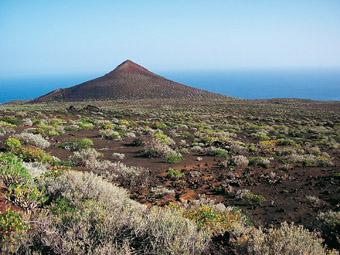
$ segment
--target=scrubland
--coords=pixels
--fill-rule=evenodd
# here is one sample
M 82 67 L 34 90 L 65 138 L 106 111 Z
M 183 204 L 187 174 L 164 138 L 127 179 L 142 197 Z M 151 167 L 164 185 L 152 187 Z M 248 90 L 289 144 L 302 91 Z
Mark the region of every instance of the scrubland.
M 211 99 L 190 102 L 183 100 L 144 100 L 8 105 L 0 105 L 0 247 L 3 254 L 260 254 L 312 254 L 337 254 L 340 247 L 340 103 L 293 100 L 280 100 L 254 101 Z

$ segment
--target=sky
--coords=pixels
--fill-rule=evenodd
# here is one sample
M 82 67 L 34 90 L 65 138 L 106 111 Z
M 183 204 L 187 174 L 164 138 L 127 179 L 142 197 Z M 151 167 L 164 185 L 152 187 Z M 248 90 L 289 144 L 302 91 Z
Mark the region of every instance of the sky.
M 23 76 L 37 76 L 67 74 L 105 73 L 126 59 L 130 59 L 154 71 L 176 71 L 267 69 L 340 69 L 340 0 L 286 0 L 282 1 L 270 0 L 163 0 L 134 0 L 119 1 L 99 0 L 60 0 L 56 1 L 34 0 L 27 1 L 17 0 L 0 0 L 0 77 Z

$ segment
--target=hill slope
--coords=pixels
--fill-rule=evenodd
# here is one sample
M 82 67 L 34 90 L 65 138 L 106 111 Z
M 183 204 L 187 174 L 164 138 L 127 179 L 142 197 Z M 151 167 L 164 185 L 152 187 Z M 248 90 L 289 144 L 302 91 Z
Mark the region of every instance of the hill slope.
M 66 89 L 57 89 L 32 101 L 35 102 L 66 101 L 103 100 L 116 99 L 138 99 L 161 98 L 185 98 L 208 97 L 214 98 L 223 97 L 223 96 L 202 90 L 194 88 L 175 82 L 166 79 L 149 71 L 145 68 L 129 60 L 126 60 L 112 71 L 103 76 Z

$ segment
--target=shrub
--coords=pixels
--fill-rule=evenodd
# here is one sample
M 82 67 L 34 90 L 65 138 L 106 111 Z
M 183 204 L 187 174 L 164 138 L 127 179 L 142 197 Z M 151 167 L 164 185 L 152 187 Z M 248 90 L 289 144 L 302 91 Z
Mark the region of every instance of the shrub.
M 112 169 L 110 169 L 115 176 L 116 174 L 116 178 L 124 185 L 128 186 L 139 185 L 143 186 L 147 183 L 149 176 L 150 172 L 146 169 L 141 167 L 131 166 L 127 166 L 124 164 L 120 162 L 116 162 L 112 164 Z
M 53 157 L 49 154 L 47 153 L 43 150 L 39 148 L 32 146 L 23 146 L 20 150 L 19 155 L 24 161 L 31 162 L 36 162 L 36 161 L 44 163 L 52 163 L 53 161 Z
M 20 140 L 14 137 L 11 137 L 7 138 L 5 142 L 4 141 L 5 147 L 10 151 L 14 151 L 12 152 L 19 150 L 22 146 Z
M 262 167 L 264 168 L 268 168 L 270 164 L 270 163 L 269 159 L 262 157 L 251 157 L 249 160 L 249 165 Z
M 49 147 L 50 145 L 50 143 L 39 134 L 25 133 L 25 132 L 15 136 L 26 144 L 32 145 L 38 147 L 42 149 L 45 149 Z
M 110 139 L 116 141 L 120 141 L 121 139 L 121 135 L 119 134 L 120 133 L 111 129 L 102 129 L 104 130 L 100 130 L 99 133 L 100 134 L 102 138 Z
M 226 158 L 228 155 L 228 151 L 224 149 L 220 148 L 213 147 L 209 147 L 206 151 L 206 154 L 210 156 L 222 157 Z
M 175 151 L 170 153 L 169 153 L 165 155 L 165 159 L 167 163 L 172 163 L 170 164 L 177 163 L 178 163 L 182 161 L 183 159 L 183 157 L 181 153 Z
M 167 175 L 172 178 L 180 178 L 184 176 L 184 173 L 177 169 L 171 168 L 169 168 L 167 172 Z
M 175 190 L 166 188 L 166 187 L 161 186 L 157 186 L 155 187 L 151 187 L 151 192 L 155 194 L 156 196 L 161 198 L 162 197 L 169 194 L 171 195 L 175 195 Z
M 8 210 L 0 214 L 0 243 L 1 251 L 5 254 L 14 254 L 18 248 L 17 244 L 20 239 L 23 239 L 29 229 L 29 225 L 25 223 L 21 215 L 17 212 L 8 209 Z
M 81 130 L 90 130 L 95 128 L 94 124 L 89 120 L 84 119 L 80 121 L 77 124 Z
M 12 128 L 12 129 L 16 128 L 16 125 L 2 120 L 0 120 L 0 127 L 7 128 Z
M 308 254 L 309 255 L 324 255 L 329 254 L 322 245 L 323 240 L 314 233 L 312 233 L 305 229 L 301 226 L 297 226 L 293 224 L 282 223 L 279 228 L 269 228 L 267 232 L 265 232 L 261 229 L 254 229 L 251 237 L 248 242 L 247 249 L 249 254 L 260 255 L 275 255 L 279 254 L 284 255 L 289 255 L 293 254 L 302 255 Z
M 89 164 L 90 164 L 90 162 L 96 161 L 102 154 L 98 152 L 93 148 L 89 148 L 89 149 L 77 151 L 74 152 L 72 157 L 71 158 L 75 163 L 77 165 L 81 165 L 85 166 Z
M 140 138 L 137 138 L 133 140 L 130 144 L 132 146 L 143 146 L 144 145 L 144 141 Z
M 243 190 L 238 190 L 236 194 L 236 198 L 239 199 L 245 200 L 252 203 L 260 203 L 266 200 L 264 196 L 255 194 L 250 191 L 246 189 L 241 189 Z
M 40 184 L 46 186 L 47 194 L 53 199 L 50 210 L 41 211 L 33 224 L 28 245 L 20 245 L 23 252 L 30 253 L 33 249 L 37 252 L 49 251 L 54 254 L 129 254 L 136 250 L 140 254 L 199 254 L 205 249 L 208 239 L 205 233 L 197 230 L 196 226 L 189 220 L 172 210 L 155 207 L 148 209 L 144 206 L 130 199 L 126 191 L 113 185 L 90 173 L 83 173 L 70 171 L 56 178 L 47 178 Z
M 60 147 L 68 150 L 75 151 L 85 150 L 90 148 L 93 146 L 93 142 L 92 140 L 87 138 L 82 138 L 84 139 L 80 139 L 63 143 L 60 145 L 58 146 Z
M 163 158 L 169 163 L 176 163 L 180 162 L 183 158 L 181 154 L 172 149 L 169 145 L 165 144 L 163 144 L 160 140 L 156 139 L 152 139 L 151 141 L 146 144 L 145 152 L 145 156 L 146 155 L 150 157 L 159 157 Z
M 215 204 L 215 202 L 211 200 L 203 198 L 200 198 L 200 200 L 195 200 L 183 206 L 174 206 L 174 208 L 180 212 L 184 217 L 189 219 L 193 221 L 202 230 L 210 235 L 216 236 L 217 235 L 223 234 L 227 231 L 232 232 L 237 235 L 243 233 L 248 226 L 250 226 L 250 223 L 248 219 L 239 209 L 232 207 L 226 207 L 222 204 Z
M 22 124 L 25 126 L 27 126 L 31 127 L 33 125 L 33 121 L 29 118 L 26 118 L 22 120 Z
M 340 245 L 340 211 L 336 212 L 331 210 L 327 212 L 322 212 L 318 214 L 316 224 L 315 224 L 318 230 L 320 230 L 327 239 L 337 247 L 339 247 Z
M 153 207 L 143 220 L 145 228 L 140 229 L 140 234 L 138 235 L 143 241 L 144 252 L 151 254 L 201 254 L 208 242 L 208 234 L 203 231 L 198 231 L 196 226 L 192 222 L 181 215 L 181 214 L 174 210 L 164 209 L 156 207 Z
M 233 156 L 230 160 L 226 160 L 221 163 L 222 166 L 226 167 L 230 166 L 232 167 L 236 167 L 240 169 L 243 169 L 247 167 L 249 163 L 249 161 L 247 157 L 242 155 L 237 155 L 239 156 Z
M 6 186 L 8 186 L 12 184 L 18 184 L 25 181 L 30 179 L 31 177 L 28 171 L 22 164 L 22 162 L 18 157 L 11 153 L 0 153 L 0 176 Z
M 296 142 L 295 141 L 291 139 L 286 139 L 282 138 L 277 140 L 277 144 L 283 146 L 295 146 L 296 144 Z
M 337 212 L 333 211 L 330 211 L 326 212 L 320 212 L 317 218 L 320 223 L 325 227 L 326 227 L 331 230 L 337 230 L 339 233 L 340 235 L 340 211 Z
M 119 160 L 123 160 L 125 158 L 125 154 L 119 153 L 113 153 L 112 156 L 113 158 Z
M 46 202 L 47 198 L 42 191 L 39 190 L 37 186 L 34 183 L 28 182 L 20 184 L 12 184 L 8 187 L 8 191 L 7 198 L 15 204 L 26 210 L 31 210 L 39 206 L 45 202 Z
M 286 161 L 287 160 L 290 162 L 301 164 L 304 166 L 309 166 L 307 167 L 316 166 L 323 166 L 321 167 L 329 166 L 333 166 L 333 163 L 331 158 L 328 154 L 324 152 L 317 156 L 316 156 L 312 154 L 298 154 L 294 153 L 286 157 Z
M 54 126 L 43 123 L 38 125 L 36 131 L 39 134 L 41 134 L 45 136 L 57 136 L 63 133 L 65 133 L 64 132 L 63 128 L 58 126 Z
M 267 133 L 268 132 L 261 131 L 260 132 L 254 133 L 253 132 L 252 136 L 259 139 L 260 140 L 270 140 L 270 138 Z
M 158 140 L 162 143 L 168 145 L 174 145 L 175 143 L 174 141 L 160 130 L 157 130 L 153 135 L 154 138 Z
M 163 157 L 168 154 L 174 151 L 167 145 L 160 142 L 162 141 L 160 141 L 156 139 L 152 139 L 152 140 L 146 143 L 145 153 L 147 156 L 154 157 Z
M 11 128 L 1 127 L 0 125 L 0 137 L 7 135 L 10 135 L 15 133 L 15 130 Z

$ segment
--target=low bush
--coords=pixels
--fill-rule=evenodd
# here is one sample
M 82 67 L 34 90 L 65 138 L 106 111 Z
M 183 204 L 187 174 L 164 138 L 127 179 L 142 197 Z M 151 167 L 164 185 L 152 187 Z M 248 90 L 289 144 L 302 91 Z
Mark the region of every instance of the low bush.
M 159 157 L 165 159 L 167 163 L 177 163 L 183 160 L 183 157 L 181 153 L 177 152 L 174 150 L 168 145 L 161 142 L 160 140 L 156 139 L 152 139 L 150 142 L 146 143 L 145 150 L 145 155 L 151 157 Z
M 7 210 L 7 211 L 0 213 L 0 249 L 3 254 L 15 254 L 18 249 L 17 243 L 25 237 L 26 233 L 29 229 L 29 225 L 25 222 L 20 214 L 10 209 Z
M 212 147 L 210 147 L 206 149 L 205 152 L 206 155 L 220 157 L 226 158 L 228 155 L 229 154 L 227 150 L 220 148 Z
M 10 151 L 14 152 L 20 150 L 22 146 L 20 140 L 14 137 L 10 137 L 6 139 L 4 143 L 7 150 Z
M 169 168 L 167 172 L 167 175 L 171 178 L 180 178 L 184 176 L 184 173 L 181 171 L 177 169 L 171 168 Z
M 236 155 L 238 156 L 233 156 L 231 160 L 231 163 L 237 167 L 238 168 L 244 168 L 248 166 L 249 162 L 248 158 L 246 156 L 240 155 Z
M 47 198 L 44 195 L 43 191 L 40 190 L 36 184 L 35 181 L 30 174 L 28 169 L 24 166 L 22 161 L 18 159 L 18 157 L 12 154 L 6 153 L 8 154 L 0 154 L 0 176 L 7 188 L 5 195 L 8 200 L 26 210 L 31 210 L 45 202 Z M 38 174 L 35 176 L 39 176 Z
M 12 128 L 12 129 L 16 128 L 16 124 L 13 124 L 6 121 L 0 120 L 0 127 L 7 128 Z
M 297 226 L 293 224 L 284 223 L 283 222 L 279 228 L 269 228 L 266 232 L 261 229 L 254 229 L 250 238 L 247 245 L 247 250 L 249 254 L 258 255 L 292 255 L 290 254 L 303 255 L 307 254 L 310 255 L 318 255 L 337 254 L 334 252 L 330 252 L 325 249 L 322 244 L 323 240 L 316 235 L 318 234 L 312 233 L 305 229 L 301 226 Z
M 50 154 L 39 148 L 32 146 L 23 146 L 20 150 L 18 154 L 18 156 L 22 158 L 24 161 L 31 162 L 51 163 L 52 163 L 54 159 L 53 158 Z
M 50 145 L 50 143 L 39 134 L 27 133 L 25 132 L 15 136 L 25 144 L 31 145 L 44 149 L 48 148 Z
M 223 234 L 227 231 L 232 232 L 236 235 L 239 235 L 245 232 L 245 229 L 249 227 L 251 224 L 249 220 L 239 209 L 232 207 L 226 207 L 222 204 L 217 204 L 213 201 L 205 198 L 200 198 L 199 200 L 195 200 L 190 203 L 186 204 L 182 206 L 175 205 L 174 208 L 180 212 L 184 217 L 189 219 L 193 221 L 197 226 L 205 232 L 212 236 Z
M 266 158 L 262 157 L 251 157 L 249 160 L 249 165 L 253 166 L 257 166 L 265 168 L 268 168 L 270 164 L 270 160 Z
M 87 138 L 82 138 L 84 139 L 81 139 L 65 142 L 59 145 L 59 147 L 63 148 L 68 150 L 75 151 L 85 150 L 90 148 L 93 146 L 93 142 L 92 140 Z
M 108 139 L 116 141 L 120 141 L 122 139 L 120 133 L 117 131 L 115 131 L 111 129 L 102 129 L 104 130 L 100 130 L 99 133 L 100 134 L 102 138 Z
M 181 162 L 183 159 L 183 157 L 181 153 L 175 151 L 170 153 L 169 153 L 165 155 L 165 161 L 168 163 L 172 164 Z
M 144 206 L 130 199 L 126 191 L 113 185 L 90 173 L 83 173 L 70 171 L 56 178 L 47 178 L 40 184 L 45 186 L 47 193 L 52 199 L 50 207 L 40 212 L 32 225 L 28 241 L 17 244 L 21 250 L 27 254 L 34 252 L 60 254 L 132 254 L 136 251 L 140 254 L 201 254 L 207 245 L 208 241 L 208 236 L 197 228 L 192 222 L 173 210 L 155 207 L 148 209 Z
M 327 212 L 322 212 L 318 214 L 315 226 L 318 230 L 322 232 L 323 236 L 327 237 L 328 241 L 329 241 L 336 247 L 340 247 L 340 211 L 333 211 L 331 210 Z
M 149 177 L 150 173 L 149 170 L 141 167 L 131 166 L 127 166 L 124 164 L 120 162 L 116 162 L 112 164 L 112 168 L 109 170 L 108 174 L 112 176 L 113 175 L 123 186 L 127 186 L 129 187 L 137 185 L 141 186 L 145 186 L 147 183 L 150 176 Z
M 265 201 L 266 199 L 265 197 L 261 195 L 255 194 L 252 192 L 246 189 L 240 189 L 242 190 L 238 190 L 236 194 L 236 198 L 239 199 L 247 201 L 251 203 L 260 203 Z
M 114 159 L 119 160 L 123 160 L 125 158 L 125 154 L 121 153 L 113 153 L 112 156 Z
M 84 166 L 88 165 L 92 165 L 91 161 L 92 162 L 97 161 L 98 158 L 102 156 L 102 154 L 98 152 L 93 148 L 89 148 L 89 149 L 77 151 L 74 152 L 70 159 L 77 165 L 81 165 Z
M 24 209 L 29 211 L 41 205 L 45 202 L 46 202 L 47 198 L 44 194 L 44 192 L 39 190 L 37 186 L 32 182 L 25 182 L 27 183 L 17 184 L 11 184 L 8 188 L 8 192 L 6 195 L 7 199 Z
M 174 141 L 160 130 L 157 130 L 153 135 L 154 138 L 160 141 L 161 141 L 161 143 L 168 145 L 174 145 L 175 143 Z
M 37 133 L 42 135 L 46 137 L 51 136 L 56 136 L 60 135 L 64 133 L 64 129 L 63 126 L 53 126 L 48 124 L 42 123 L 37 126 L 36 131 Z
M 0 176 L 6 186 L 10 186 L 12 184 L 18 184 L 26 181 L 30 179 L 31 177 L 28 171 L 22 164 L 22 162 L 18 157 L 11 153 L 0 153 Z

